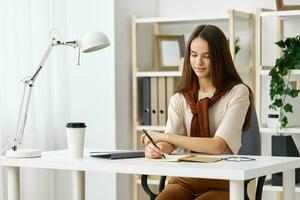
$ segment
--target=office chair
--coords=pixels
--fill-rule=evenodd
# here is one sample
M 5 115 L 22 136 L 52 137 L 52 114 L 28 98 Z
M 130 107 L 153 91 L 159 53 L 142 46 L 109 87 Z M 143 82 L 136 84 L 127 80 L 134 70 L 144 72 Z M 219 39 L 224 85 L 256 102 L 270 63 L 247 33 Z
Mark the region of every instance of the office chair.
M 242 145 L 238 153 L 238 155 L 261 155 L 261 139 L 258 122 L 254 105 L 252 108 L 251 126 L 249 130 L 242 133 Z M 147 183 L 148 175 L 142 175 L 141 180 L 142 186 L 144 190 L 148 195 L 150 198 L 150 200 L 153 200 L 159 195 L 152 192 Z M 262 196 L 263 187 L 265 180 L 266 176 L 263 176 L 258 178 L 256 189 L 255 200 L 261 200 Z M 254 179 L 252 179 L 244 181 L 244 200 L 249 200 L 249 198 L 247 190 L 248 183 Z M 165 186 L 166 176 L 162 176 L 160 177 L 159 186 L 159 193 L 163 190 Z

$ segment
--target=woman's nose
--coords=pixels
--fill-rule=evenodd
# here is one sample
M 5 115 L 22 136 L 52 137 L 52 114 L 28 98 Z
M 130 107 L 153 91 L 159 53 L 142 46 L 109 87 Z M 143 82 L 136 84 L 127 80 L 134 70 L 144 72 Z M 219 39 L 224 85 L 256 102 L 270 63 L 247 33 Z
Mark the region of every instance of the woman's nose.
M 203 62 L 201 55 L 200 57 L 199 55 L 196 59 L 196 64 L 202 64 Z

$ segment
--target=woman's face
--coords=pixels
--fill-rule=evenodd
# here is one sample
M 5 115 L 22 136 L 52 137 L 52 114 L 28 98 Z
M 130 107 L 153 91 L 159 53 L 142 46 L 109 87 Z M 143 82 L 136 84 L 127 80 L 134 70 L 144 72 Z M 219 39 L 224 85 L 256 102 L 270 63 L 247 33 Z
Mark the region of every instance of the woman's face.
M 199 37 L 198 37 L 193 40 L 192 41 L 190 47 L 190 62 L 193 70 L 199 79 L 200 78 L 210 78 L 211 76 L 211 64 L 209 48 L 207 41 Z

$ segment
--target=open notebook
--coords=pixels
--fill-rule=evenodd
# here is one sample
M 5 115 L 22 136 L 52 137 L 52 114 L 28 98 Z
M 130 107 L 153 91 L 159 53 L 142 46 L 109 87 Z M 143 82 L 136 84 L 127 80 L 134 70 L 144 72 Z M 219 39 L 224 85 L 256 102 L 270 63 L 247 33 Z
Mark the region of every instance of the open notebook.
M 113 151 L 104 151 L 90 152 L 90 156 L 93 157 L 105 158 L 112 159 L 119 159 L 134 158 L 145 157 L 145 154 L 143 150 L 117 150 Z
M 146 159 L 148 160 L 160 162 L 176 162 L 183 161 L 192 162 L 209 163 L 217 162 L 222 160 L 222 158 L 220 157 L 216 157 L 210 156 L 212 157 L 197 155 L 188 154 L 184 155 L 169 155 L 165 154 L 165 160 L 164 158 L 158 159 Z

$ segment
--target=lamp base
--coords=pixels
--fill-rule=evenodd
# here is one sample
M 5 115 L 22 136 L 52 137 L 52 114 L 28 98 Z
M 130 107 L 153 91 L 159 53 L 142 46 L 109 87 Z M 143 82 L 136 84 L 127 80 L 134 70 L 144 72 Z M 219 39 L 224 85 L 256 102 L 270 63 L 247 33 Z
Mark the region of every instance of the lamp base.
M 32 158 L 41 157 L 41 151 L 38 149 L 18 149 L 15 151 L 14 152 L 11 148 L 11 150 L 6 151 L 6 157 L 11 158 Z

